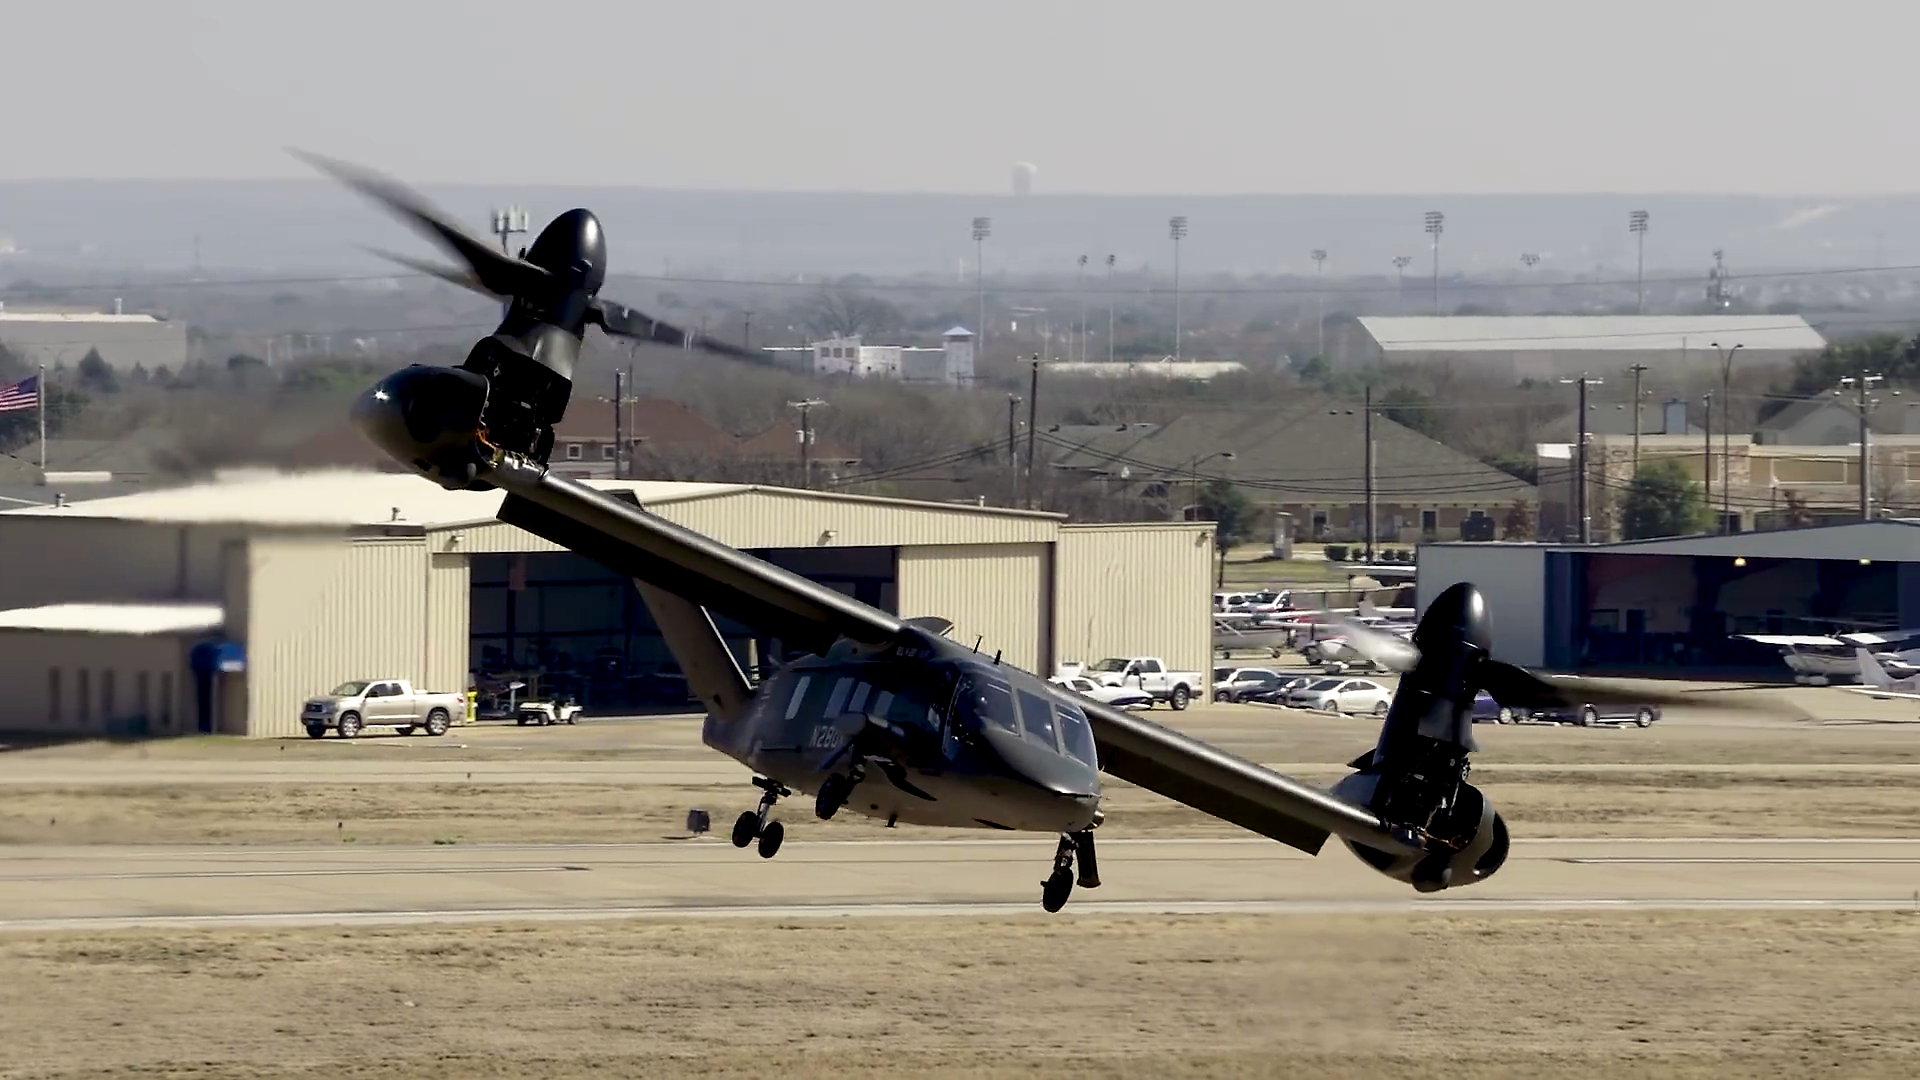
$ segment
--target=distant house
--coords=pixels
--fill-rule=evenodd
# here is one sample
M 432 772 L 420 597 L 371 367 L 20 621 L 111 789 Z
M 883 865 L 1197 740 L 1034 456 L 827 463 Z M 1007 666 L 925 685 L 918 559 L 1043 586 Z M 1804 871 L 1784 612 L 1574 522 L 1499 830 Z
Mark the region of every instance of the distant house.
M 663 398 L 628 398 L 624 400 L 617 436 L 613 403 L 574 402 L 555 430 L 555 443 L 549 459 L 556 473 L 577 478 L 614 478 L 617 448 L 624 442 L 631 473 L 651 457 L 669 456 L 679 459 L 717 459 L 729 457 L 739 440 L 689 407 Z
M 1796 400 L 1756 426 L 1755 441 L 1764 445 L 1832 446 L 1858 445 L 1859 440 L 1859 417 L 1851 403 L 1829 395 Z M 1874 435 L 1920 434 L 1920 401 L 1906 401 L 1888 396 L 1869 411 L 1869 426 Z
M 1287 405 L 1250 411 L 1195 412 L 1159 426 L 1133 425 L 1049 432 L 1053 467 L 1099 480 L 1115 489 L 1164 502 L 1175 519 L 1191 515 L 1196 489 L 1215 476 L 1232 482 L 1256 504 L 1292 515 L 1296 533 L 1306 538 L 1353 539 L 1364 535 L 1367 484 L 1362 419 L 1355 404 L 1309 392 Z M 1534 486 L 1377 414 L 1373 422 L 1375 452 L 1373 483 L 1377 539 L 1410 542 L 1423 538 L 1459 539 L 1469 520 L 1492 518 L 1497 524 L 1515 502 L 1537 503 Z
M 974 377 L 975 334 L 958 325 L 945 332 L 941 347 L 866 344 L 859 335 L 824 340 L 801 346 L 769 346 L 762 349 L 775 363 L 793 370 L 816 375 L 891 379 L 911 383 L 960 386 L 970 385 Z
M 1642 435 L 1704 435 L 1704 429 L 1689 420 L 1688 403 L 1677 399 L 1670 399 L 1660 404 L 1646 402 L 1640 403 L 1637 429 L 1635 425 L 1635 410 L 1625 403 L 1596 403 L 1589 406 L 1586 431 L 1591 436 L 1618 436 L 1630 438 L 1637 432 Z M 1565 415 L 1544 425 L 1540 433 L 1543 442 L 1573 442 L 1579 433 L 1575 411 L 1570 410 Z

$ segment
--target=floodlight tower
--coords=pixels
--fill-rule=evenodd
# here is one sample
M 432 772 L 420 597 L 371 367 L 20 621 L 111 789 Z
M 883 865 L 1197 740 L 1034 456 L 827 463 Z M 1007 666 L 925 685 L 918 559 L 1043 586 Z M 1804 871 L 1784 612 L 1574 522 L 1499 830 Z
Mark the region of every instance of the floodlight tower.
M 976 243 L 976 282 L 978 301 L 978 323 L 975 329 L 975 354 L 976 359 L 983 353 L 985 332 L 983 266 L 983 242 L 991 233 L 991 221 L 989 217 L 975 217 L 972 222 L 972 236 Z
M 510 237 L 515 234 L 524 234 L 529 231 L 530 215 L 526 209 L 516 206 L 509 206 L 504 210 L 494 210 L 491 214 L 491 232 L 499 237 L 503 254 L 511 256 Z M 511 300 L 503 302 L 503 313 L 511 310 Z
M 1637 313 L 1644 314 L 1644 240 L 1648 229 L 1649 215 L 1645 210 L 1630 211 L 1629 220 L 1629 231 L 1635 236 L 1637 245 L 1637 268 L 1636 273 Z
M 1396 277 L 1398 292 L 1403 312 L 1405 307 L 1404 278 L 1405 268 L 1413 261 L 1410 256 L 1400 255 L 1393 258 L 1392 262 L 1396 270 Z
M 1318 356 L 1323 362 L 1325 358 L 1325 337 L 1323 275 L 1324 264 L 1328 253 L 1323 249 L 1314 249 L 1310 254 L 1316 266 L 1316 294 L 1318 305 Z
M 1529 272 L 1533 272 L 1537 267 L 1541 259 L 1540 255 L 1530 252 L 1521 254 L 1520 259 Z
M 1173 242 L 1174 254 L 1174 282 L 1173 286 L 1175 309 L 1175 361 L 1179 361 L 1182 357 L 1181 340 L 1181 313 L 1179 283 L 1180 279 L 1180 242 L 1188 233 L 1188 219 L 1184 216 L 1175 216 L 1169 219 L 1169 235 Z
M 1117 258 L 1115 254 L 1110 254 L 1106 257 L 1107 277 L 1107 288 L 1109 303 L 1108 362 L 1112 363 L 1114 359 L 1115 299 L 1112 290 L 1112 280 Z
M 1439 262 L 1440 240 L 1443 231 L 1444 215 L 1438 211 L 1430 211 L 1425 214 L 1425 232 L 1432 236 L 1433 281 L 1433 294 L 1434 310 L 1436 315 L 1440 313 L 1439 288 Z

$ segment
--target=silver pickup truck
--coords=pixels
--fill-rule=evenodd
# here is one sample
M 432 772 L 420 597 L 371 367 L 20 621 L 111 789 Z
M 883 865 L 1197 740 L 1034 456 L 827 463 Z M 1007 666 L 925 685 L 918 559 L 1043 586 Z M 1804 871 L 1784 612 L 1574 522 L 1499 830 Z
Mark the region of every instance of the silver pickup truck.
M 407 680 L 388 679 L 384 680 L 356 680 L 341 684 L 328 694 L 306 701 L 300 719 L 309 738 L 322 738 L 329 729 L 336 730 L 341 738 L 352 738 L 368 727 L 394 728 L 402 736 L 421 730 L 432 736 L 444 736 L 455 716 L 465 715 L 465 695 L 416 691 Z

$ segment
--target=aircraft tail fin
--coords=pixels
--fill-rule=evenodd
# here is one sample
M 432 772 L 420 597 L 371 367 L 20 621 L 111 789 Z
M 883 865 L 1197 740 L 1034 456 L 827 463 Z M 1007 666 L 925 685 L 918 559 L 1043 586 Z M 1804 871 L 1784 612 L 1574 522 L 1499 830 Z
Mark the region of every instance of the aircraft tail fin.
M 1860 680 L 1863 685 L 1884 688 L 1892 687 L 1894 681 L 1866 647 L 1855 647 L 1860 669 Z

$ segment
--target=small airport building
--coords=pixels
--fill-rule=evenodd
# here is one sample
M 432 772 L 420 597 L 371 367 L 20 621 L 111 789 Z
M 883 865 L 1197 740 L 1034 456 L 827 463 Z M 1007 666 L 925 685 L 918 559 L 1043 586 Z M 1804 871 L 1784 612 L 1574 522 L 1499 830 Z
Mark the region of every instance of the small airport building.
M 1734 635 L 1814 635 L 1920 627 L 1920 519 L 1890 519 L 1770 531 L 1582 545 L 1446 542 L 1419 546 L 1416 600 L 1421 610 L 1446 588 L 1464 580 L 1480 588 L 1491 612 L 1496 659 L 1555 670 L 1715 672 L 1748 678 L 1787 674 L 1776 651 Z
M 412 475 L 356 472 L 232 475 L 206 484 L 0 512 L 0 671 L 9 690 L 0 701 L 0 730 L 67 734 L 208 732 L 271 737 L 297 735 L 301 702 L 352 679 L 406 678 L 426 690 L 459 692 L 485 682 L 522 681 L 535 693 L 562 687 L 600 715 L 631 711 L 647 687 L 669 686 L 662 704 L 687 703 L 675 666 L 630 579 L 495 518 L 503 493 L 447 491 Z M 937 615 L 953 620 L 952 638 L 1044 675 L 1062 662 L 1114 655 L 1160 655 L 1176 670 L 1206 670 L 1211 658 L 1212 523 L 1070 524 L 1059 514 L 732 484 L 609 480 L 588 482 L 666 518 L 900 616 Z M 717 619 L 743 666 L 757 672 L 782 657 L 781 644 Z

